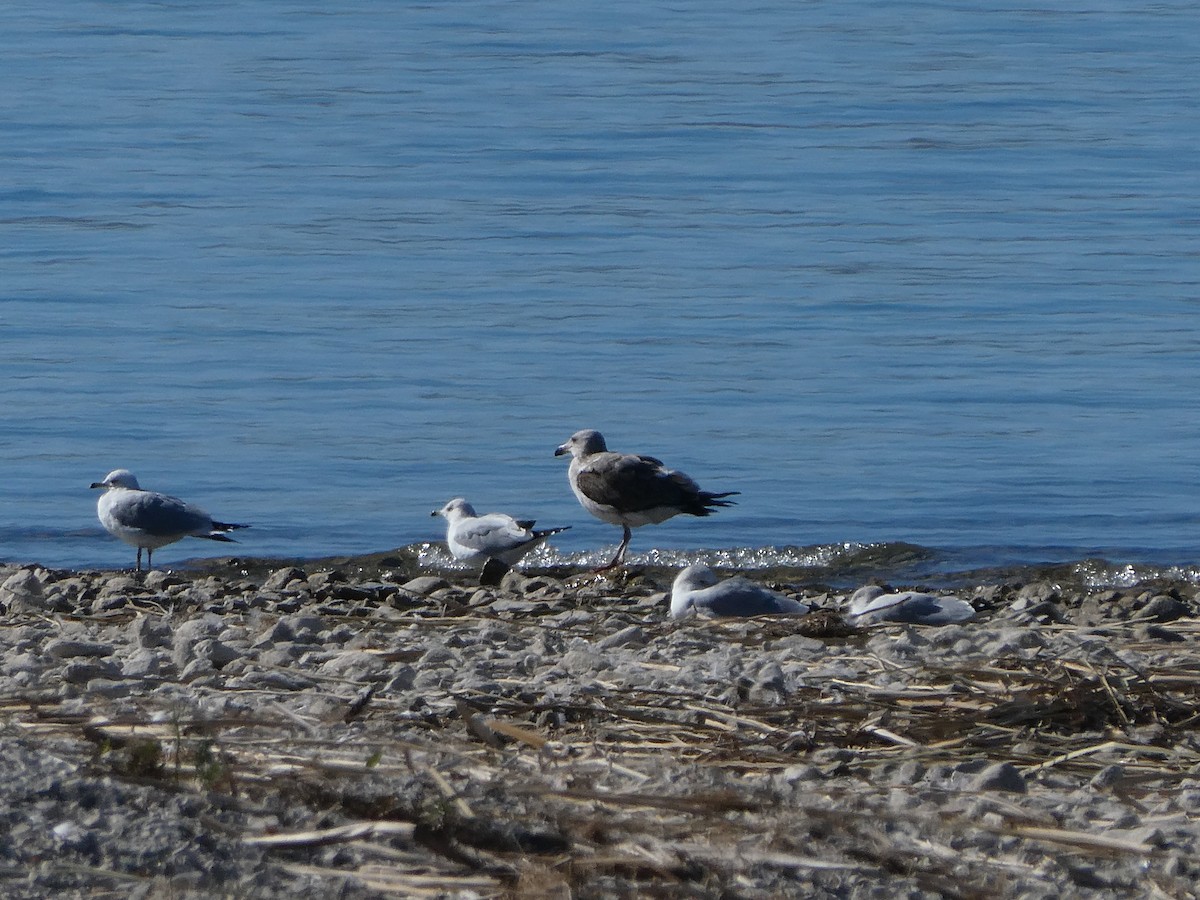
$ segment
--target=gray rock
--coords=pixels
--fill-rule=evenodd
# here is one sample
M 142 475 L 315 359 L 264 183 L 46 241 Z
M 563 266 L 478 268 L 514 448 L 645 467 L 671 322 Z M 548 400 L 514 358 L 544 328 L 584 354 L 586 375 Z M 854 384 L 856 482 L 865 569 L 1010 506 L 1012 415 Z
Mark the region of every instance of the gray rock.
M 296 581 L 301 581 L 307 583 L 307 575 L 303 570 L 296 567 L 285 567 L 271 573 L 262 585 L 262 591 L 266 592 L 279 591 Z
M 258 671 L 248 672 L 239 679 L 238 685 L 262 690 L 300 691 L 312 687 L 314 682 L 301 672 L 272 670 L 270 671 Z
M 1188 615 L 1190 611 L 1187 605 L 1173 597 L 1166 595 L 1157 595 L 1150 599 L 1140 611 L 1138 618 L 1148 618 L 1158 622 L 1166 622 L 1173 621 Z
M 115 680 L 121 677 L 120 668 L 113 662 L 106 660 L 101 662 L 77 660 L 70 660 L 62 670 L 62 680 L 69 684 L 82 685 L 97 679 Z
M 130 631 L 138 647 L 147 648 L 153 648 L 166 647 L 172 644 L 174 635 L 170 624 L 160 617 L 147 615 L 139 615 L 130 625 Z
M 506 597 L 494 601 L 490 606 L 491 611 L 498 614 L 508 614 L 519 615 L 535 612 L 539 607 L 539 603 L 529 600 Z
M 288 667 L 292 665 L 301 657 L 305 648 L 301 645 L 286 643 L 280 643 L 258 652 L 257 661 L 264 666 L 279 666 Z
M 348 650 L 337 654 L 322 664 L 319 669 L 324 673 L 339 676 L 358 681 L 379 681 L 388 679 L 387 665 L 378 655 L 358 650 Z
M 171 588 L 183 586 L 187 584 L 185 579 L 174 573 L 155 569 L 146 573 L 143 580 L 143 585 L 147 590 L 158 593 L 165 592 Z
M 576 647 L 563 655 L 558 664 L 567 672 L 576 675 L 590 674 L 594 672 L 607 670 L 609 666 L 605 657 L 588 647 Z
M 315 573 L 308 576 L 306 580 L 309 589 L 314 591 L 323 590 L 335 585 L 346 581 L 346 574 L 337 570 Z
M 39 653 L 26 652 L 6 655 L 0 663 L 0 667 L 7 675 L 16 675 L 24 673 L 28 675 L 36 674 L 46 668 L 47 661 L 45 656 Z
M 216 615 L 206 614 L 185 622 L 176 629 L 173 636 L 173 660 L 177 669 L 183 671 L 194 657 L 194 647 L 203 640 L 214 637 L 223 629 L 223 620 Z
M 179 675 L 179 681 L 184 684 L 189 684 L 199 679 L 213 674 L 215 669 L 210 659 L 202 656 L 197 656 L 185 665 Z
M 133 577 L 126 575 L 114 575 L 105 580 L 101 586 L 100 591 L 100 597 L 124 596 L 131 594 L 138 594 L 143 593 L 142 585 Z
M 94 599 L 88 608 L 89 614 L 96 615 L 125 608 L 130 605 L 130 596 L 123 593 L 116 593 L 112 594 L 105 594 Z
M 441 667 L 458 664 L 462 660 L 459 656 L 447 647 L 435 644 L 429 647 L 418 663 L 418 668 L 423 669 Z
M 326 629 L 326 622 L 322 617 L 304 613 L 296 613 L 280 619 L 279 624 L 284 624 L 292 636 L 291 641 L 298 643 L 311 643 L 317 641 L 319 637 Z
M 404 692 L 409 690 L 413 687 L 417 673 L 416 669 L 409 665 L 392 665 L 387 672 L 389 679 L 383 690 L 390 692 Z
M 893 779 L 896 784 L 909 785 L 915 784 L 925 776 L 926 772 L 925 766 L 919 760 L 907 760 L 894 769 L 893 773 Z
M 597 649 L 611 649 L 632 646 L 643 646 L 647 643 L 645 631 L 640 625 L 631 625 L 604 638 L 596 644 Z
M 122 675 L 127 678 L 149 678 L 159 676 L 163 669 L 163 662 L 164 656 L 150 648 L 139 648 L 124 661 L 121 668 Z
M 1013 605 L 1013 609 L 1023 609 L 1041 603 L 1059 599 L 1060 593 L 1058 585 L 1047 582 L 1035 582 L 1024 586 L 1018 591 L 1017 599 Z
M 1179 643 L 1186 642 L 1187 638 L 1181 634 L 1156 624 L 1147 624 L 1136 628 L 1135 633 L 1140 640 L 1159 641 L 1166 643 Z
M 192 648 L 192 655 L 194 659 L 207 659 L 214 669 L 220 670 L 230 663 L 241 658 L 242 654 L 238 650 L 219 640 L 211 638 L 207 638 L 196 643 Z
M 27 613 L 42 612 L 45 608 L 45 593 L 42 583 L 37 577 L 33 569 L 22 569 L 6 579 L 0 586 L 0 603 L 8 612 Z
M 807 764 L 791 765 L 784 769 L 781 775 L 782 780 L 789 785 L 805 782 L 818 782 L 825 777 L 820 769 L 812 765 Z
M 986 767 L 973 778 L 970 783 L 971 788 L 978 791 L 998 791 L 1020 793 L 1025 793 L 1027 789 L 1025 778 L 1011 762 L 999 762 Z
M 1110 789 L 1123 780 L 1126 774 L 1125 768 L 1118 764 L 1113 764 L 1104 767 L 1091 779 L 1090 784 L 1094 789 L 1105 790 Z
M 66 659 L 80 657 L 102 658 L 112 655 L 115 649 L 112 644 L 62 638 L 48 642 L 44 649 L 45 654 L 55 659 Z
M 258 637 L 251 645 L 255 647 L 272 646 L 280 644 L 289 644 L 294 641 L 295 635 L 286 617 L 278 620 Z
M 402 586 L 405 591 L 421 596 L 428 597 L 436 591 L 447 589 L 451 586 L 445 579 L 438 576 L 420 576 L 407 582 Z

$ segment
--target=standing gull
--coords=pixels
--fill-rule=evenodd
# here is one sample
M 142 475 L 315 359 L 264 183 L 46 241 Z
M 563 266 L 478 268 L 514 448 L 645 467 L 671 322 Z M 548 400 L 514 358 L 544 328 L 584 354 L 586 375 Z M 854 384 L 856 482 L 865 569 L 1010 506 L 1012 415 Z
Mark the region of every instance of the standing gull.
M 714 493 L 703 491 L 687 474 L 669 469 L 657 458 L 608 451 L 603 436 L 595 430 L 580 430 L 555 450 L 555 456 L 569 453 L 572 457 L 568 472 L 569 483 L 580 504 L 590 513 L 603 521 L 623 526 L 623 539 L 613 559 L 597 571 L 609 569 L 622 563 L 632 535 L 631 528 L 662 522 L 680 513 L 701 516 L 708 516 L 717 508 L 732 505 L 732 501 L 721 499 L 739 492 Z
M 787 614 L 800 615 L 808 613 L 811 609 L 808 605 L 778 593 L 740 576 L 721 581 L 708 565 L 694 564 L 685 568 L 676 576 L 671 589 L 670 616 L 681 617 L 693 612 L 710 616 L 747 616 Z
M 477 515 L 473 507 L 464 498 L 455 498 L 430 514 L 443 516 L 447 521 L 447 545 L 455 559 L 472 564 L 484 563 L 480 579 L 480 585 L 496 585 L 507 571 L 530 551 L 553 535 L 565 530 L 570 526 L 533 531 L 534 520 L 516 520 L 508 515 L 500 513 Z
M 913 624 L 942 625 L 964 622 L 974 618 L 975 610 L 969 603 L 953 596 L 941 596 L 925 593 L 910 591 L 888 593 L 882 587 L 871 585 L 857 589 L 851 597 L 846 613 L 856 622 L 893 622 Z
M 92 483 L 90 487 L 105 489 L 97 504 L 99 519 L 109 533 L 138 549 L 136 567 L 140 572 L 142 548 L 147 550 L 147 568 L 152 567 L 152 551 L 190 536 L 225 542 L 234 542 L 224 532 L 249 527 L 245 525 L 216 522 L 202 509 L 171 496 L 141 489 L 133 473 L 122 468 L 109 473 L 103 481 Z

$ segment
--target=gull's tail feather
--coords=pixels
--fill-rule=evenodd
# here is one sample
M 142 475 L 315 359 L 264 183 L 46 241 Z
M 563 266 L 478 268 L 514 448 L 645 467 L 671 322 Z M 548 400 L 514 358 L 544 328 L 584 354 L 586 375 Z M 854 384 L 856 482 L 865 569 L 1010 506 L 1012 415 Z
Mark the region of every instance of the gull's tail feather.
M 224 542 L 237 542 L 232 538 L 227 536 L 224 532 L 251 527 L 245 524 L 215 522 L 212 522 L 212 531 L 208 534 L 196 535 L 200 537 L 215 541 Z
M 696 498 L 695 506 L 684 510 L 690 514 L 700 516 L 706 516 L 710 514 L 716 509 L 735 505 L 735 501 L 723 499 L 741 493 L 736 491 L 716 493 L 704 491 L 700 491 Z

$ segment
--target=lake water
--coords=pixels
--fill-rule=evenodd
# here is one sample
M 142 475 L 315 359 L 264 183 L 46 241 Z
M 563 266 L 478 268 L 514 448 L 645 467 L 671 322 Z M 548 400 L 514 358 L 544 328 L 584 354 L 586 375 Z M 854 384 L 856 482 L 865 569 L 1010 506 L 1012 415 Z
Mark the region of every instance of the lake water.
M 568 559 L 602 558 L 620 535 L 578 508 L 553 448 L 582 426 L 603 430 L 614 449 L 655 454 L 712 490 L 740 490 L 739 505 L 706 520 L 679 518 L 635 533 L 631 559 L 655 550 L 735 552 L 747 563 L 859 544 L 906 542 L 929 548 L 933 567 L 1082 558 L 1187 566 L 1198 557 L 1200 486 L 1200 12 L 1194 4 L 872 2 L 604 3 L 109 2 L 6 3 L 0 11 L 0 161 L 0 558 L 64 566 L 129 566 L 133 551 L 102 532 L 87 485 L 117 466 L 253 529 L 239 534 L 243 554 L 309 557 L 372 551 L 439 539 L 430 511 L 452 497 L 571 528 L 554 545 Z M 192 541 L 159 551 L 162 565 L 231 548 Z

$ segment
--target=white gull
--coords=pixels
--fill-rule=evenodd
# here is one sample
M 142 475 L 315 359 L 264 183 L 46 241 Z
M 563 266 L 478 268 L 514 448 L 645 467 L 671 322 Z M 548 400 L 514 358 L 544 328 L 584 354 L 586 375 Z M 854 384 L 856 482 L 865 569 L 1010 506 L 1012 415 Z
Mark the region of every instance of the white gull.
M 773 591 L 748 579 L 739 576 L 720 581 L 709 565 L 693 564 L 683 569 L 676 577 L 672 585 L 670 611 L 671 617 L 682 617 L 692 612 L 710 616 L 747 616 L 787 614 L 800 615 L 808 613 L 811 609 L 808 605 Z
M 493 513 L 478 516 L 470 503 L 463 498 L 454 498 L 430 515 L 444 517 L 447 521 L 447 546 L 454 558 L 472 565 L 484 563 L 479 583 L 486 585 L 498 584 L 503 575 L 530 551 L 553 535 L 566 530 L 570 526 L 533 531 L 535 520 L 517 520 L 507 514 Z
M 173 496 L 141 489 L 133 473 L 125 469 L 118 469 L 109 473 L 102 481 L 91 483 L 91 489 L 105 489 L 98 501 L 97 508 L 99 520 L 110 534 L 137 548 L 136 568 L 140 572 L 142 549 L 147 550 L 147 568 L 152 567 L 152 551 L 190 536 L 225 542 L 234 542 L 225 532 L 249 526 L 214 521 L 206 511 Z
M 704 491 L 685 473 L 669 469 L 660 460 L 649 456 L 617 453 L 608 450 L 603 436 L 595 430 L 580 430 L 556 449 L 555 455 L 570 454 L 572 458 L 568 471 L 568 479 L 573 492 L 583 508 L 600 520 L 623 527 L 623 539 L 614 556 L 600 571 L 620 565 L 623 561 L 634 527 L 660 523 L 681 513 L 697 516 L 708 516 L 717 508 L 730 506 L 733 502 L 723 499 L 739 492 L 715 493 Z
M 857 589 L 851 597 L 847 613 L 852 620 L 860 622 L 893 622 L 914 624 L 943 625 L 968 621 L 975 617 L 975 609 L 968 603 L 954 596 L 940 596 L 915 591 L 888 592 L 882 587 L 871 585 Z

